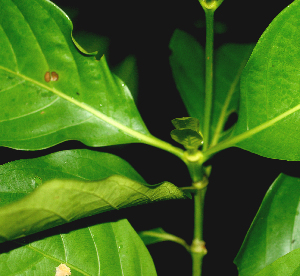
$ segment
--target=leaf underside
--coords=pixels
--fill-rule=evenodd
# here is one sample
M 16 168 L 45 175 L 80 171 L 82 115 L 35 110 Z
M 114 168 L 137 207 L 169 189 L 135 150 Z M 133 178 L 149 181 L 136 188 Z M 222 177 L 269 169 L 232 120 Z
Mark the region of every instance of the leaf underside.
M 0 167 L 0 189 L 1 203 L 5 205 L 0 208 L 0 242 L 14 239 L 88 216 L 112 210 L 117 210 L 121 208 L 164 200 L 177 199 L 186 198 L 182 191 L 172 184 L 167 182 L 153 186 L 145 185 L 143 180 L 127 162 L 111 154 L 82 150 L 73 150 L 54 153 L 40 158 L 11 162 Z

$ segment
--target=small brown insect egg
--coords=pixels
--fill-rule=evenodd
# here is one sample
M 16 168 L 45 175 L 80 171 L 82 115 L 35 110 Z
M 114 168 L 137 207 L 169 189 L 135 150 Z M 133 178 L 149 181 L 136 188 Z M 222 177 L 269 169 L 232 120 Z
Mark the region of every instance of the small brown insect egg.
M 59 77 L 57 73 L 55 72 L 51 72 L 51 81 L 57 81 Z
M 46 82 L 50 82 L 51 78 L 50 73 L 48 70 L 45 74 L 44 78 Z

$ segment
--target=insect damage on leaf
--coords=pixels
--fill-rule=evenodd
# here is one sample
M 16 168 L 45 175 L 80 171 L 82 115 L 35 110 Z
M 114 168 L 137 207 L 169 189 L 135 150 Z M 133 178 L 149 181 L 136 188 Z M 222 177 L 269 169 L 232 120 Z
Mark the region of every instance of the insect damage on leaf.
M 48 70 L 45 74 L 44 78 L 46 82 L 50 82 L 51 78 L 50 73 Z
M 71 271 L 69 267 L 64 264 L 60 264 L 57 268 L 56 266 L 56 272 L 55 276 L 67 276 L 71 275 Z
M 57 73 L 55 72 L 51 72 L 51 81 L 57 81 L 59 77 Z
M 59 77 L 59 75 L 55 72 L 51 72 L 51 73 L 48 71 L 47 71 L 44 76 L 45 81 L 48 82 L 53 81 L 57 81 Z

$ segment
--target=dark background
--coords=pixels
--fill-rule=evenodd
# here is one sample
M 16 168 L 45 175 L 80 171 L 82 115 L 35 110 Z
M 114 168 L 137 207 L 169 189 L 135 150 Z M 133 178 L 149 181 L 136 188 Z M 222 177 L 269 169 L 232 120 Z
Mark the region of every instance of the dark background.
M 168 46 L 173 31 L 178 27 L 194 35 L 204 46 L 205 31 L 203 27 L 204 13 L 197 0 L 176 1 L 166 0 L 140 1 L 132 0 L 122 1 L 88 0 L 82 1 L 58 0 L 54 2 L 70 15 L 74 25 L 74 32 L 87 31 L 109 38 L 109 63 L 112 68 L 129 55 L 135 55 L 137 62 L 139 81 L 137 104 L 141 114 L 151 133 L 156 136 L 173 144 L 169 134 L 172 129 L 171 120 L 177 117 L 188 116 L 174 84 L 168 60 L 170 53 Z M 205 204 L 204 236 L 209 254 L 204 259 L 204 275 L 237 275 L 237 270 L 232 262 L 269 186 L 282 170 L 287 171 L 291 164 L 295 167 L 295 163 L 266 159 L 234 147 L 217 154 L 211 161 L 213 168 Z M 272 5 L 248 0 L 225 0 L 215 14 L 215 20 L 227 29 L 225 33 L 216 34 L 215 41 L 216 48 L 225 43 L 255 43 L 276 15 L 292 1 L 272 1 Z M 126 160 L 151 184 L 169 181 L 179 186 L 189 186 L 190 180 L 186 167 L 179 159 L 166 152 L 146 145 L 135 144 L 126 146 L 108 147 L 99 149 L 117 154 Z M 193 233 L 193 200 L 183 200 L 182 201 L 164 202 L 146 206 L 136 207 L 121 211 L 121 215 L 125 215 L 137 231 L 160 227 L 191 242 Z M 165 242 L 147 247 L 153 258 L 159 275 L 191 275 L 191 256 L 179 245 L 169 242 Z M 41 156 L 59 150 L 73 148 L 86 148 L 78 142 L 67 142 L 47 150 L 35 152 L 21 152 L 8 149 L 1 150 L 5 161 Z

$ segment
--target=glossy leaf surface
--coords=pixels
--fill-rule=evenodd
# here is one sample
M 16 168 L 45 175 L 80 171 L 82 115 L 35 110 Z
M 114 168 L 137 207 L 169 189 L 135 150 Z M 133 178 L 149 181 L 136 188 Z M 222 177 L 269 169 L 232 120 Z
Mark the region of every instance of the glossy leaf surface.
M 298 81 L 299 77 L 300 64 L 299 37 L 300 23 L 298 19 L 300 15 L 300 1 L 296 0 L 279 14 L 272 22 L 261 37 L 254 50 L 248 63 L 243 72 L 241 80 L 241 102 L 238 121 L 232 137 L 211 151 L 219 150 L 234 145 L 265 157 L 289 160 L 300 160 L 300 146 L 299 142 L 300 124 L 300 89 Z
M 275 181 L 269 189 L 255 218 L 249 230 L 241 248 L 235 260 L 235 262 L 238 267 L 240 276 L 250 276 L 255 275 L 267 266 L 286 254 L 300 247 L 300 222 L 299 217 L 300 195 L 300 178 L 293 177 L 281 174 Z M 280 275 L 289 275 L 287 274 L 277 274 Z
M 268 275 L 277 276 L 295 276 L 299 275 L 300 271 L 300 265 L 299 261 L 300 255 L 300 249 L 296 249 L 280 258 L 273 263 L 269 265 L 261 271 L 258 273 L 254 275 L 257 276 L 270 276 Z
M 0 275 L 44 275 L 55 276 L 55 268 L 62 263 L 67 265 L 71 270 L 71 276 L 122 275 L 134 276 L 147 275 L 156 275 L 156 273 L 152 259 L 144 244 L 127 220 L 119 220 L 121 221 L 100 224 L 72 231 L 68 233 L 62 233 L 47 237 L 41 240 L 27 243 L 23 239 L 16 242 L 8 242 L 2 245 L 0 252 Z M 14 245 L 16 248 L 7 252 L 5 251 Z
M 2 0 L 0 4 L 0 128 L 0 145 L 20 149 L 28 149 L 33 150 L 46 148 L 66 140 L 78 140 L 90 146 L 101 146 L 135 142 L 151 137 L 141 118 L 130 93 L 124 83 L 110 72 L 104 57 L 98 62 L 93 55 L 88 54 L 71 38 L 72 24 L 68 17 L 59 8 L 49 1 L 43 0 L 22 1 Z
M 224 132 L 224 127 L 230 115 L 238 111 L 239 89 L 239 78 L 244 67 L 250 55 L 254 45 L 245 45 L 227 44 L 217 49 L 215 54 L 214 91 L 212 118 L 210 132 L 210 144 L 214 145 L 228 137 L 229 134 L 232 133 L 232 128 Z M 204 89 L 205 78 L 204 73 L 205 64 L 204 51 L 203 47 L 190 35 L 180 30 L 176 30 L 174 33 L 170 43 L 170 48 L 172 52 L 170 59 L 174 80 L 190 116 L 200 119 L 200 131 L 203 132 L 204 118 L 204 100 L 205 96 Z
M 167 182 L 154 186 L 146 186 L 141 178 L 127 162 L 111 154 L 95 152 L 84 150 L 75 150 L 54 153 L 47 156 L 34 159 L 11 162 L 0 167 L 0 182 L 1 202 L 7 204 L 0 208 L 0 242 L 13 239 L 40 231 L 84 217 L 103 212 L 141 204 L 170 199 L 185 198 L 184 194 L 176 186 Z

